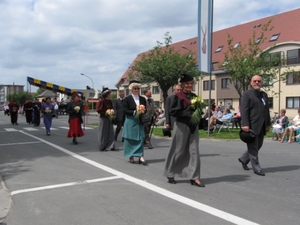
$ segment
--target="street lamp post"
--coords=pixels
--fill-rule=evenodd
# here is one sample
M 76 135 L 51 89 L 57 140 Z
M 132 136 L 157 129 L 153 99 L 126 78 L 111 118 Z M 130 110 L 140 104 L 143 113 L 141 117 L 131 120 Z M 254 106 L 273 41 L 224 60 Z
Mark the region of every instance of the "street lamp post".
M 81 74 L 81 75 L 86 77 L 90 79 L 92 83 L 92 88 L 94 91 L 94 83 L 92 79 L 88 76 L 82 73 Z M 93 107 L 94 103 L 92 101 L 92 110 L 93 112 Z

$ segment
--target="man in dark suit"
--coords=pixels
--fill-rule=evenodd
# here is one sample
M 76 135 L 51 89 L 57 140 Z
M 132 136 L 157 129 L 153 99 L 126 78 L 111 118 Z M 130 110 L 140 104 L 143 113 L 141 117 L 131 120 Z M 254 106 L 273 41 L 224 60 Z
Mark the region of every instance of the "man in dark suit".
M 167 97 L 165 106 L 165 110 L 166 124 L 165 123 L 166 128 L 171 129 L 173 129 L 173 126 L 176 119 L 176 117 L 171 116 L 169 110 L 170 112 L 171 103 L 173 102 L 174 96 L 175 98 L 176 93 L 181 91 L 181 86 L 179 85 L 175 85 L 174 89 L 173 90 L 173 94 Z
M 117 138 L 124 123 L 125 116 L 123 110 L 123 101 L 125 94 L 123 90 L 121 91 L 119 91 L 119 98 L 114 101 L 113 107 L 116 119 L 117 125 L 115 132 L 115 141 L 117 141 Z M 122 142 L 124 141 L 122 138 Z
M 241 120 L 242 130 L 249 133 L 249 129 L 253 130 L 256 134 L 255 139 L 252 143 L 247 143 L 247 150 L 243 154 L 238 160 L 242 165 L 244 170 L 249 170 L 247 165 L 250 161 L 254 172 L 254 173 L 261 176 L 265 176 L 265 175 L 260 166 L 258 157 L 258 153 L 263 144 L 264 135 L 270 130 L 271 124 L 269 110 L 268 97 L 266 93 L 261 90 L 262 84 L 262 78 L 258 75 L 254 75 L 251 80 L 251 88 L 243 93 L 241 101 Z

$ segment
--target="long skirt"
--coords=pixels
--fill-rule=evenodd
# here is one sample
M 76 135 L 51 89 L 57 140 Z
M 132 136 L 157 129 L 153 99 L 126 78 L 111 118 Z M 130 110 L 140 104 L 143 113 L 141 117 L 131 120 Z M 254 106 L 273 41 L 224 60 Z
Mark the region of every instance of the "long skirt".
M 50 129 L 52 125 L 52 116 L 50 115 L 51 116 L 45 115 L 44 116 L 44 122 L 46 130 L 46 133 L 50 133 Z
M 26 110 L 25 113 L 26 118 L 26 122 L 30 124 L 31 122 L 32 124 L 33 110 Z
M 67 136 L 68 138 L 73 137 L 79 137 L 84 136 L 84 133 L 81 126 L 81 122 L 80 118 L 72 118 L 74 119 L 70 119 L 69 124 L 69 130 Z
M 144 137 L 145 139 L 144 125 L 139 123 L 139 120 L 137 119 L 133 116 L 126 116 L 125 122 L 124 123 L 122 136 L 124 139 L 124 156 L 128 158 L 132 156 L 136 157 L 140 157 L 144 156 Z
M 98 147 L 99 151 L 110 150 L 108 149 L 114 148 L 114 130 L 112 122 L 107 118 L 99 118 L 98 131 Z
M 193 180 L 200 179 L 200 162 L 199 147 L 199 143 L 198 128 L 192 134 L 189 128 L 186 124 L 175 121 L 173 131 L 173 135 L 169 152 L 166 158 L 164 170 L 164 175 L 167 177 L 173 177 L 176 175 L 180 177 L 186 177 Z

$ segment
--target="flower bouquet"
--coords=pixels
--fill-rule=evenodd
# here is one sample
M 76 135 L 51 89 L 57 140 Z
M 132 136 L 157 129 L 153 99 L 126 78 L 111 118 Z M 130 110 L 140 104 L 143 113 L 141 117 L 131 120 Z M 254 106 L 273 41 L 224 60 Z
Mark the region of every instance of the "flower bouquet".
M 107 109 L 105 115 L 106 113 L 106 115 L 110 121 L 112 121 L 114 117 L 114 110 L 112 109 Z
M 144 105 L 137 105 L 136 110 L 136 117 L 139 118 L 143 113 L 144 115 L 144 113 L 146 109 Z
M 201 119 L 202 114 L 203 102 L 201 98 L 202 97 L 196 96 L 198 97 L 193 97 L 191 100 L 190 110 L 191 108 L 194 111 L 191 117 L 191 120 L 190 120 L 192 124 L 199 124 L 199 123 Z
M 79 106 L 75 106 L 74 109 L 77 114 L 80 110 L 80 107 Z
M 48 107 L 46 108 L 45 109 L 45 113 L 50 115 L 51 113 L 52 115 L 52 112 L 50 108 Z

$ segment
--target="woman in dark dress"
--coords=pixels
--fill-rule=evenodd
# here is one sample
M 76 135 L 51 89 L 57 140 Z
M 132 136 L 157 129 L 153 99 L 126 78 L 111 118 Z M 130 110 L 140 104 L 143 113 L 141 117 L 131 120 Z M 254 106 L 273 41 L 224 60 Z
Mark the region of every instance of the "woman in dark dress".
M 107 151 L 109 150 L 114 151 L 119 150 L 115 147 L 114 136 L 114 130 L 112 120 L 113 115 L 114 117 L 113 105 L 112 101 L 110 99 L 111 90 L 107 88 L 103 88 L 102 93 L 101 92 L 102 99 L 98 102 L 96 110 L 97 111 L 99 115 L 98 134 L 98 147 L 99 151 Z
M 67 104 L 66 111 L 69 115 L 69 130 L 67 136 L 68 138 L 73 137 L 73 142 L 75 145 L 78 144 L 77 137 L 81 137 L 85 135 L 84 134 L 81 125 L 83 122 L 82 118 L 84 111 L 83 112 L 84 108 L 82 101 L 80 101 L 80 98 L 77 92 L 73 92 L 71 97 L 72 101 Z
M 24 105 L 24 108 L 26 120 L 27 123 L 30 124 L 32 123 L 33 113 L 33 104 L 31 99 L 27 99 Z
M 199 145 L 198 124 L 193 124 L 191 121 L 193 111 L 190 106 L 191 106 L 191 99 L 197 96 L 191 92 L 194 84 L 194 80 L 192 76 L 185 74 L 183 74 L 180 79 L 180 81 L 182 88 L 182 92 L 178 92 L 173 100 L 172 100 L 170 108 L 170 114 L 177 118 L 174 124 L 173 133 L 170 149 L 165 162 L 164 175 L 168 178 L 168 182 L 172 184 L 176 184 L 175 175 L 182 177 L 186 177 L 190 179 L 190 184 L 200 187 L 206 187 L 200 180 L 200 164 Z
M 124 139 L 124 156 L 128 158 L 130 163 L 135 163 L 134 156 L 139 158 L 138 163 L 144 165 L 148 165 L 144 158 L 144 137 L 145 139 L 144 125 L 140 121 L 139 115 L 143 115 L 142 111 L 138 112 L 137 107 L 144 108 L 146 111 L 146 99 L 139 95 L 141 85 L 139 81 L 134 80 L 129 82 L 129 89 L 131 92 L 131 94 L 124 98 L 123 104 L 123 108 L 125 116 L 125 121 L 124 123 L 122 136 Z

